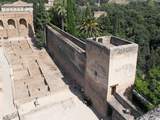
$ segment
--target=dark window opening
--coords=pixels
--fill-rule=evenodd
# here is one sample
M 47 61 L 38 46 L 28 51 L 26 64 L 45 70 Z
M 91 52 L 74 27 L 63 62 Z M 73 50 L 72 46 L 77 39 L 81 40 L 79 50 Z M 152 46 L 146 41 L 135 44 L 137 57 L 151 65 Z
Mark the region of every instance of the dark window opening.
M 20 19 L 19 21 L 21 29 L 22 28 L 27 28 L 27 23 L 25 19 Z
M 111 93 L 113 96 L 116 92 L 116 89 L 117 85 L 113 85 L 115 86 L 111 86 Z
M 95 71 L 94 74 L 96 77 L 98 75 L 97 71 Z
M 103 39 L 101 37 L 100 39 L 99 37 L 98 42 L 103 43 Z
M 9 29 L 13 29 L 16 28 L 15 21 L 13 19 L 9 19 L 8 21 L 8 25 Z

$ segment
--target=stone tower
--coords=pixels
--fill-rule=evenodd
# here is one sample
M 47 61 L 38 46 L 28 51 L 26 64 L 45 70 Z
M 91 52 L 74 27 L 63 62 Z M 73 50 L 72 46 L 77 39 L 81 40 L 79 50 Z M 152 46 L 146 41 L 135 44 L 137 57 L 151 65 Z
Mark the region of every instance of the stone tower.
M 86 64 L 85 85 L 85 91 L 86 95 L 90 98 L 94 107 L 98 112 L 100 116 L 105 117 L 107 114 L 108 106 L 107 101 L 112 98 L 112 96 L 116 93 L 120 93 L 124 94 L 129 87 L 130 89 L 133 84 L 134 84 L 136 71 L 137 58 L 138 46 L 137 44 L 115 37 L 111 37 L 105 36 L 104 37 L 100 37 L 92 40 L 87 40 L 86 47 Z

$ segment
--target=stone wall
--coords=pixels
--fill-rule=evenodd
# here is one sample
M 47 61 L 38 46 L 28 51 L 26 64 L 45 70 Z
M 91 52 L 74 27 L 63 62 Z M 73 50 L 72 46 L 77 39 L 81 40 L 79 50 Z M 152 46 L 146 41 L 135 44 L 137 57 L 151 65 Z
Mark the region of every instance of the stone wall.
M 59 65 L 63 70 L 66 73 L 82 87 L 84 88 L 85 95 L 89 98 L 93 107 L 97 113 L 100 118 L 106 118 L 107 114 L 108 106 L 108 102 L 113 96 L 115 92 L 124 94 L 134 83 L 136 70 L 137 55 L 138 47 L 137 45 L 131 42 L 121 39 L 114 37 L 104 37 L 106 41 L 96 41 L 89 39 L 84 42 L 63 31 L 52 25 L 46 27 L 46 39 L 47 47 L 48 51 L 52 57 Z M 113 86 L 116 87 L 114 91 Z M 119 105 L 122 106 L 123 109 L 123 105 Z
M 67 38 L 72 42 L 77 45 L 84 50 L 85 50 L 86 46 L 86 43 L 85 42 L 81 40 L 66 32 L 51 24 L 48 25 L 50 26 L 54 29 L 65 37 Z
M 114 47 L 110 49 L 110 59 L 109 70 L 108 89 L 109 93 L 112 93 L 110 92 L 112 88 L 111 87 L 116 85 L 116 92 L 119 93 L 125 93 L 127 89 L 132 88 L 130 87 L 134 84 L 136 71 L 137 59 L 138 46 L 136 44 L 132 43 L 128 44 L 127 44 L 119 46 Z M 112 94 L 108 94 L 107 98 L 108 97 Z
M 87 40 L 86 49 L 86 57 L 87 55 L 86 66 L 85 83 L 85 91 L 86 95 L 90 98 L 94 107 L 98 112 L 98 114 L 102 117 L 106 117 L 107 109 L 107 105 L 106 100 L 108 84 L 108 79 L 109 61 L 109 49 L 108 49 L 104 46 L 103 46 L 92 40 Z
M 20 37 L 25 37 L 29 36 L 32 37 L 34 33 L 33 21 L 33 17 L 32 13 L 28 12 L 0 12 L 0 37 L 1 39 L 5 38 Z
M 73 80 L 77 81 L 78 84 L 83 87 L 84 85 L 84 80 L 86 57 L 84 49 L 83 49 L 79 46 L 73 42 L 65 36 L 62 34 L 65 34 L 66 33 L 61 34 L 61 33 L 52 28 L 48 26 L 46 28 L 46 34 L 47 38 L 46 39 L 48 51 L 52 57 L 60 66 L 65 73 L 71 77 L 72 77 Z M 75 40 L 77 40 L 78 39 L 72 39 L 74 40 L 78 43 L 80 42 Z M 69 34 L 68 35 L 69 37 Z M 70 37 L 71 39 L 71 36 Z

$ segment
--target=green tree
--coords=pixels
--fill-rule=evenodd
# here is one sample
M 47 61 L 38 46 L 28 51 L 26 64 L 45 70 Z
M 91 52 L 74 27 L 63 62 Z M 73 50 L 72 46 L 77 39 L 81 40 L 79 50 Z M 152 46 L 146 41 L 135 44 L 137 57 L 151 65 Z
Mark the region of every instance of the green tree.
M 100 35 L 100 30 L 99 25 L 96 19 L 94 18 L 86 18 L 88 19 L 84 19 L 79 27 L 79 29 L 82 35 L 83 33 L 84 37 L 96 37 Z
M 65 0 L 59 0 L 55 1 L 55 2 L 54 6 L 55 10 L 59 16 L 61 20 L 61 26 L 62 30 L 64 30 L 65 24 L 65 19 L 67 15 L 67 10 L 66 9 L 67 5 L 67 1 Z
M 149 78 L 152 80 L 156 80 L 160 82 L 160 66 L 156 67 L 155 67 L 151 69 L 150 68 L 149 74 Z
M 67 28 L 68 32 L 74 35 L 76 34 L 76 32 L 75 34 L 76 30 L 75 27 L 76 29 L 75 25 L 76 27 L 75 13 L 76 12 L 75 9 L 75 0 L 67 0 Z
M 48 17 L 48 13 L 46 12 L 44 4 L 44 0 L 31 0 L 33 3 L 34 12 L 33 10 L 34 16 L 34 24 L 36 36 L 37 40 L 36 38 L 37 47 L 41 48 L 42 47 L 43 47 L 45 43 L 44 34 L 44 30 L 45 26 L 48 22 L 49 21 Z
M 82 19 L 78 28 L 79 28 L 80 33 L 84 38 L 89 37 L 95 37 L 99 36 L 101 32 L 99 24 L 97 19 L 93 17 L 93 14 L 90 8 L 89 4 L 87 4 L 87 7 L 85 13 L 83 18 L 82 16 Z

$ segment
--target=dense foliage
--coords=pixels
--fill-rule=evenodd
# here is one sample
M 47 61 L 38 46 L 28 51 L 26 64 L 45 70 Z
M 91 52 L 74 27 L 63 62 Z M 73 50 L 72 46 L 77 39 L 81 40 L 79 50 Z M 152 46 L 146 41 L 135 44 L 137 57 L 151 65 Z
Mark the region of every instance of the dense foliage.
M 75 24 L 76 20 L 76 18 L 75 14 L 76 16 L 75 12 L 76 14 L 75 5 L 75 0 L 67 0 L 67 31 L 72 34 L 75 35 L 76 35 L 76 22 Z
M 137 43 L 139 46 L 139 51 L 137 71 L 137 77 L 135 85 L 135 89 L 141 94 L 149 100 L 153 104 L 152 108 L 160 103 L 160 11 L 160 4 L 152 1 L 154 0 L 148 0 L 145 2 L 132 2 L 126 5 L 110 4 L 104 4 L 100 7 L 94 6 L 95 0 L 88 0 L 92 5 L 90 8 L 86 0 L 55 0 L 55 4 L 53 8 L 49 10 L 49 18 L 46 12 L 44 6 L 44 0 L 25 0 L 25 1 L 34 3 L 34 23 L 37 39 L 38 37 L 38 46 L 43 46 L 44 42 L 44 36 L 43 32 L 44 26 L 50 20 L 50 22 L 67 31 L 74 35 L 76 31 L 76 36 L 84 39 L 88 37 L 95 37 L 99 35 L 106 35 L 110 34 L 118 36 Z M 102 16 L 96 20 L 93 16 L 93 10 L 103 10 L 107 12 L 107 16 Z M 11 2 L 16 0 L 0 0 L 1 3 L 9 1 Z M 78 4 L 75 10 L 75 2 Z M 101 0 L 101 4 L 104 0 Z
M 160 104 L 160 11 L 160 4 L 158 3 L 154 3 L 154 2 L 150 0 L 146 2 L 134 2 L 127 5 L 106 4 L 102 6 L 101 10 L 102 9 L 106 11 L 108 15 L 106 17 L 102 16 L 99 20 L 100 23 L 102 27 L 103 35 L 110 34 L 111 34 L 125 38 L 138 44 L 139 44 L 138 68 L 137 73 L 137 78 L 135 86 L 135 89 L 147 98 L 153 105 L 157 105 Z
M 45 25 L 47 24 L 49 20 L 48 15 L 49 14 L 45 11 L 44 0 L 28 0 L 28 2 L 32 2 L 34 6 L 33 5 L 34 9 L 34 12 L 33 10 L 34 14 L 34 24 L 36 36 L 36 43 L 35 45 L 39 48 L 43 47 L 45 43 L 45 39 L 44 30 Z
M 101 17 L 99 21 L 100 21 L 102 26 L 103 32 L 104 35 L 109 33 L 118 36 L 128 39 L 135 42 L 139 44 L 140 47 L 139 50 L 138 69 L 139 67 L 140 72 L 144 73 L 144 75 L 152 68 L 157 66 L 160 65 L 160 63 L 158 59 L 160 58 L 160 30 L 160 12 L 159 14 L 160 9 L 160 5 L 158 4 L 154 4 L 154 6 L 151 6 L 146 3 L 148 2 L 135 2 L 129 4 L 125 6 L 121 5 L 104 5 L 103 7 L 107 12 L 108 16 L 104 17 Z
M 152 1 L 154 0 L 149 0 L 145 2 L 132 2 L 126 5 L 110 4 L 102 4 L 101 7 L 98 7 L 93 4 L 93 6 L 89 7 L 85 0 L 80 3 L 77 3 L 84 6 L 79 6 L 76 11 L 78 15 L 78 19 L 76 22 L 78 37 L 83 38 L 91 37 L 95 37 L 99 35 L 108 35 L 110 34 L 121 37 L 139 44 L 139 51 L 137 71 L 137 77 L 135 85 L 135 89 L 141 94 L 149 100 L 153 105 L 148 107 L 148 109 L 152 108 L 160 103 L 160 12 L 159 14 L 160 8 L 160 4 Z M 102 16 L 96 20 L 93 16 L 93 10 L 102 10 L 107 12 L 107 16 Z M 67 31 L 67 25 L 66 28 Z

